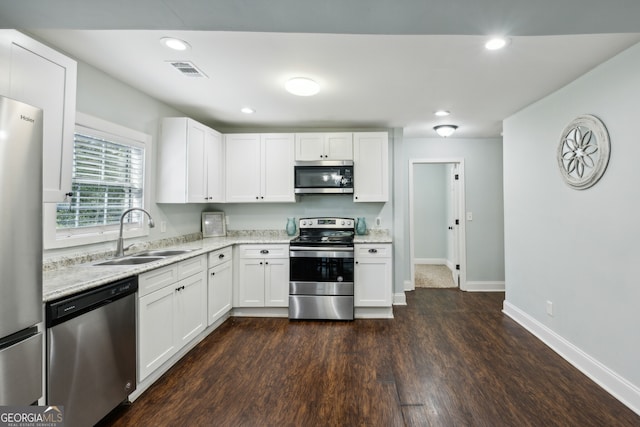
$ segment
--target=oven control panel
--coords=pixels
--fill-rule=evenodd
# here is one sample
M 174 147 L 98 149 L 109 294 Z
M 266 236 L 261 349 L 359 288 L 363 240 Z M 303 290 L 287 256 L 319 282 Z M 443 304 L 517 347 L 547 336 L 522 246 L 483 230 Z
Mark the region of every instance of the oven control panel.
M 329 229 L 333 228 L 342 229 L 347 228 L 351 228 L 355 227 L 355 220 L 352 218 L 301 218 L 299 222 L 300 228 L 325 228 Z

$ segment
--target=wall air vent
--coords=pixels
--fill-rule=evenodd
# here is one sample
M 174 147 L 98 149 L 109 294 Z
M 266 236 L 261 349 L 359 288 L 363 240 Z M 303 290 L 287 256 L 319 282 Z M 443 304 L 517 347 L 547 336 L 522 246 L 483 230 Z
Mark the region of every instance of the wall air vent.
M 192 63 L 188 61 L 168 61 L 170 65 L 171 65 L 180 72 L 184 75 L 190 77 L 202 77 L 207 78 L 207 76 Z

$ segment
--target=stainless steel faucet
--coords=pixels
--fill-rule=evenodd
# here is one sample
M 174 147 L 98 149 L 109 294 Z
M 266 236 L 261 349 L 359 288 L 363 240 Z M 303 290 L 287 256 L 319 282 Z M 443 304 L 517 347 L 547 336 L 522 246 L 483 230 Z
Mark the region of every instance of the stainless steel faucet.
M 153 220 L 149 212 L 144 209 L 135 207 L 126 210 L 121 214 L 120 221 L 119 236 L 117 242 L 115 257 L 120 257 L 124 256 L 124 252 L 125 250 L 124 246 L 123 231 L 123 224 L 125 216 L 132 211 L 137 210 L 144 212 L 149 218 L 148 224 L 150 228 L 153 228 L 155 225 Z

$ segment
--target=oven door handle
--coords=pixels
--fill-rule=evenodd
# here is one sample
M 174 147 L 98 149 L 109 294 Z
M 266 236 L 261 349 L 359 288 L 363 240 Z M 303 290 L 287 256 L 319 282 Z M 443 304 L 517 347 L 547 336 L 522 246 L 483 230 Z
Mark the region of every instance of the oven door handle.
M 290 250 L 290 257 L 301 258 L 353 258 L 354 256 L 353 248 L 328 248 L 324 249 L 312 248 L 305 248 L 297 247 L 296 250 Z

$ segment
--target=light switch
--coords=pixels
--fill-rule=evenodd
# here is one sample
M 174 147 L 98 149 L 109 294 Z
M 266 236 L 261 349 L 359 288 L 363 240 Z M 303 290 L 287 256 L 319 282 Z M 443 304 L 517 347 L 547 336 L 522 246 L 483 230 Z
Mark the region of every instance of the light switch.
M 473 217 L 472 212 L 468 212 L 467 211 L 466 216 L 467 221 L 472 221 L 473 219 Z

